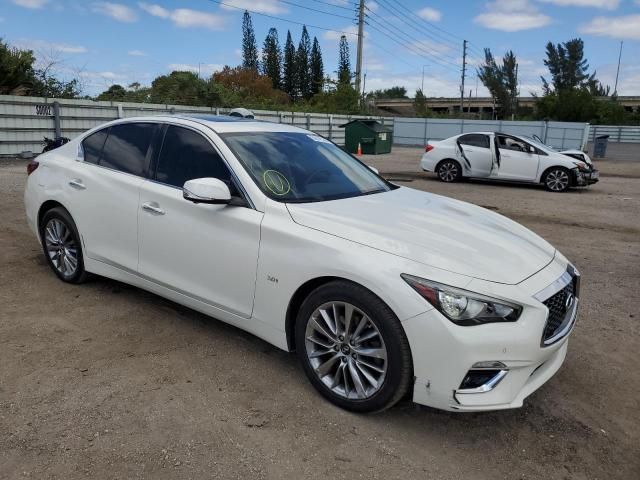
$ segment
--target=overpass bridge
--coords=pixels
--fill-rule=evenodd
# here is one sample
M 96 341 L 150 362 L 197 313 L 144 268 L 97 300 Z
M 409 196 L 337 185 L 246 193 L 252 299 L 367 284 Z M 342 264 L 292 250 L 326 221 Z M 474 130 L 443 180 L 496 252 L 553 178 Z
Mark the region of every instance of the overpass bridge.
M 398 98 L 396 99 L 373 99 L 372 106 L 379 111 L 392 115 L 405 116 L 415 116 L 414 99 L 410 98 Z M 473 97 L 464 99 L 463 111 L 475 114 L 492 114 L 499 106 L 492 97 Z M 440 113 L 447 113 L 451 114 L 460 112 L 460 97 L 431 97 L 426 99 L 426 105 L 429 110 Z M 640 96 L 618 96 L 618 102 L 628 111 L 640 111 Z M 518 97 L 518 105 L 521 107 L 533 107 L 535 104 L 535 97 Z M 611 97 L 602 97 L 603 100 Z

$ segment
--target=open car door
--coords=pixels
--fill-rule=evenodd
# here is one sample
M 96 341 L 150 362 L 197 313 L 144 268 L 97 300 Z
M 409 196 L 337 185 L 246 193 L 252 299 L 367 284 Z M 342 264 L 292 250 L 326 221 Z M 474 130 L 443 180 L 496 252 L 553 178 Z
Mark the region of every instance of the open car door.
M 488 134 L 470 133 L 459 136 L 456 141 L 459 152 L 465 166 L 465 170 L 470 171 L 469 176 L 476 177 L 488 177 L 491 173 L 493 165 L 493 153 L 491 148 L 490 137 Z

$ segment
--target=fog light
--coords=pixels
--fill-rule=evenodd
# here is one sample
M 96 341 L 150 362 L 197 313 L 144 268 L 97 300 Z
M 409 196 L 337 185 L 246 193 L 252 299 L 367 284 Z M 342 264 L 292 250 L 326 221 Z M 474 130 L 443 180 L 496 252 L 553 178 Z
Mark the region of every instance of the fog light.
M 507 369 L 507 366 L 503 363 L 499 361 L 480 361 L 482 362 L 477 362 L 473 364 L 472 368 L 475 369 Z

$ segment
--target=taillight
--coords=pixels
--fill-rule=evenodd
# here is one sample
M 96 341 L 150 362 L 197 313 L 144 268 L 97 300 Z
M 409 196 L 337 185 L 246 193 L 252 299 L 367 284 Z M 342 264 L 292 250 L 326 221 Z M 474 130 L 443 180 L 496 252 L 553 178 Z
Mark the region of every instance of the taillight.
M 35 160 L 32 161 L 27 164 L 27 174 L 29 175 L 35 171 L 38 167 L 39 166 L 39 162 Z
M 433 146 L 429 144 L 428 143 L 425 147 L 425 153 L 428 152 L 429 152 L 434 149 L 434 146 Z

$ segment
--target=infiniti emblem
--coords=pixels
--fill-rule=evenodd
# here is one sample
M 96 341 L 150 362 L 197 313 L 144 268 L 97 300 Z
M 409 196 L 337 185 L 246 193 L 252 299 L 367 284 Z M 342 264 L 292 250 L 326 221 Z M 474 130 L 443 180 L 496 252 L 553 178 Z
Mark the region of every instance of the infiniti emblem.
M 569 310 L 571 307 L 574 301 L 574 295 L 571 293 L 569 293 L 566 298 L 565 302 L 565 306 L 566 310 Z

